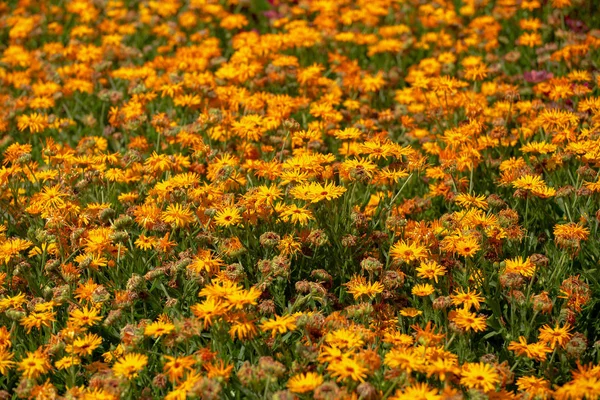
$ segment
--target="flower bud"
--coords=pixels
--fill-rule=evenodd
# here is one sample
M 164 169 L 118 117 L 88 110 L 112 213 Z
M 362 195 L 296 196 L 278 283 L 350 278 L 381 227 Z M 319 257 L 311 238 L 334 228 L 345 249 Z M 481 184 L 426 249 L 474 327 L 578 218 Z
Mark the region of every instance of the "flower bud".
M 280 235 L 274 232 L 266 232 L 260 236 L 259 241 L 261 245 L 262 246 L 268 248 L 273 248 L 277 246 L 281 240 Z
M 121 215 L 114 221 L 113 226 L 118 230 L 124 230 L 130 227 L 133 223 L 133 218 L 127 215 Z
M 566 345 L 566 352 L 568 356 L 575 359 L 579 359 L 585 352 L 587 348 L 587 341 L 586 337 L 582 334 L 578 332 L 575 332 L 569 341 Z
M 293 393 L 288 390 L 282 390 L 274 393 L 272 397 L 273 400 L 296 400 L 297 398 Z
M 318 248 L 323 246 L 327 244 L 328 242 L 328 237 L 324 231 L 319 229 L 318 229 L 310 232 L 310 233 L 306 239 L 310 246 Z
M 450 297 L 448 296 L 441 296 L 439 297 L 438 297 L 434 300 L 432 305 L 435 310 L 442 310 L 447 309 L 452 305 L 452 301 Z
M 133 274 L 127 283 L 126 288 L 129 291 L 136 292 L 136 293 L 142 290 L 145 286 L 144 280 L 141 276 L 137 274 Z
M 367 382 L 363 382 L 357 387 L 356 391 L 359 396 L 360 399 L 369 400 L 376 400 L 380 398 L 379 392 L 377 390 L 373 385 Z
M 367 257 L 361 261 L 360 265 L 362 269 L 370 273 L 378 273 L 383 269 L 383 265 L 380 261 L 375 258 L 371 257 Z
M 314 391 L 313 396 L 315 400 L 335 400 L 340 398 L 340 389 L 335 382 L 328 381 L 330 382 L 325 382 L 318 387 Z
M 553 304 L 546 291 L 539 294 L 534 296 L 533 297 L 533 309 L 538 312 L 545 314 L 549 314 L 553 308 Z
M 112 218 L 114 217 L 116 213 L 115 210 L 114 210 L 110 208 L 105 208 L 107 209 L 104 209 L 100 212 L 99 217 L 102 222 L 107 222 Z
M 10 309 L 5 312 L 5 315 L 10 319 L 15 321 L 19 320 L 25 316 L 27 314 L 23 311 L 15 310 L 14 309 Z

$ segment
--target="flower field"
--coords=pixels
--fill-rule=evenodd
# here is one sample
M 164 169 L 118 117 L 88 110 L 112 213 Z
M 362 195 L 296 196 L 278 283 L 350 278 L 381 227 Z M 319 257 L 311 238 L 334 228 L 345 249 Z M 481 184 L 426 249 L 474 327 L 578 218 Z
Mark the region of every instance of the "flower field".
M 466 399 L 599 399 L 600 391 L 600 6 L 593 0 L 13 0 L 0 2 L 0 399 L 365 399 L 417 400 Z

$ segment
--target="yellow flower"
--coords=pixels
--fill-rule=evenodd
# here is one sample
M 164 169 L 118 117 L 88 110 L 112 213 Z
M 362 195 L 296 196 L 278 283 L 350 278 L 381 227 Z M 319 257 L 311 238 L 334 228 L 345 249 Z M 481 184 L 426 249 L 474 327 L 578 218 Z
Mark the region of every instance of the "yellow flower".
M 486 322 L 486 318 L 478 316 L 474 313 L 470 312 L 467 308 L 461 308 L 456 311 L 450 312 L 449 319 L 455 323 L 458 327 L 467 331 L 472 330 L 476 332 L 486 330 L 487 325 Z
M 198 303 L 190 307 L 193 314 L 198 318 L 204 321 L 203 323 L 205 329 L 212 325 L 214 319 L 223 315 L 227 312 L 227 306 L 218 300 L 216 300 L 213 298 L 208 298 L 202 303 Z
M 333 183 L 326 183 L 323 185 L 315 182 L 311 182 L 296 186 L 290 190 L 290 194 L 295 198 L 301 200 L 306 200 L 315 203 L 325 200 L 333 200 L 338 198 L 346 192 L 346 188 L 334 185 Z
M 210 378 L 220 378 L 226 381 L 228 380 L 234 367 L 233 365 L 229 365 L 225 364 L 222 360 L 218 360 L 220 361 L 209 364 L 205 364 L 204 367 L 207 372 L 207 376 Z
M 486 200 L 484 195 L 476 196 L 477 195 L 472 195 L 465 193 L 461 193 L 454 198 L 454 201 L 464 207 L 475 207 L 479 208 L 483 210 L 487 210 L 488 204 Z
M 277 333 L 282 334 L 292 330 L 296 329 L 296 321 L 297 317 L 294 315 L 286 315 L 284 316 L 274 316 L 276 318 L 267 320 L 262 323 L 261 328 L 264 331 L 271 331 L 272 337 L 276 337 Z
M 194 220 L 194 215 L 192 211 L 187 206 L 185 207 L 180 204 L 174 204 L 168 206 L 166 210 L 161 215 L 161 219 L 168 224 L 172 224 L 177 227 L 183 227 L 187 225 Z
M 24 377 L 34 379 L 42 375 L 47 373 L 52 367 L 49 360 L 47 355 L 39 349 L 34 352 L 27 352 L 26 357 L 22 359 L 19 363 L 19 370 L 22 371 Z
M 422 314 L 423 312 L 414 308 L 404 308 L 400 310 L 400 314 L 403 316 L 413 318 Z
M 84 337 L 75 339 L 71 347 L 73 353 L 82 356 L 87 355 L 91 355 L 95 349 L 99 347 L 102 343 L 102 338 L 95 334 L 86 334 Z
M 359 276 L 355 276 L 348 283 L 344 284 L 347 288 L 347 292 L 353 295 L 354 299 L 358 299 L 363 296 L 371 298 L 375 297 L 378 294 L 383 292 L 384 286 L 380 282 L 368 283 L 365 277 Z
M 419 352 L 415 347 L 406 347 L 404 348 L 393 348 L 385 355 L 384 364 L 391 368 L 398 369 L 409 374 L 413 371 L 419 371 L 423 369 L 424 363 L 423 352 Z
M 446 275 L 446 269 L 434 261 L 429 262 L 421 262 L 420 266 L 416 268 L 417 276 L 421 278 L 432 279 L 437 283 L 438 281 L 438 277 Z
M 135 244 L 137 248 L 144 250 L 150 250 L 156 243 L 156 238 L 155 238 L 151 236 L 149 237 L 141 233 L 137 240 L 136 238 Z
M 6 375 L 8 371 L 12 368 L 15 363 L 15 362 L 11 360 L 13 358 L 13 354 L 8 351 L 5 349 L 1 349 L 0 352 L 0 375 Z
M 343 380 L 348 378 L 354 381 L 364 382 L 364 381 L 367 376 L 368 369 L 364 367 L 358 362 L 348 356 L 343 355 L 341 360 L 332 362 L 327 368 L 327 371 L 330 372 L 331 376 L 335 378 L 339 381 L 343 381 Z
M 439 391 L 436 389 L 431 387 L 426 383 L 414 383 L 414 384 L 404 389 L 404 390 L 401 394 L 399 390 L 394 397 L 390 397 L 390 400 L 412 400 L 416 399 L 431 400 L 441 400 L 442 396 L 439 395 Z
M 27 129 L 32 133 L 38 133 L 44 131 L 48 126 L 48 120 L 46 116 L 38 113 L 34 113 L 29 115 L 20 115 L 17 119 L 17 126 L 19 131 L 23 131 Z
M 309 221 L 314 220 L 314 218 L 310 210 L 309 210 L 304 207 L 299 207 L 295 204 L 291 204 L 282 207 L 279 213 L 281 220 L 285 222 L 290 222 L 294 224 L 306 225 Z
M 42 326 L 49 327 L 51 326 L 51 323 L 56 321 L 55 317 L 56 313 L 51 311 L 44 312 L 33 312 L 29 315 L 25 317 L 20 320 L 22 326 L 23 326 L 27 329 L 27 333 L 31 332 L 32 328 L 40 329 Z
M 254 321 L 249 320 L 244 316 L 241 315 L 236 318 L 232 318 L 232 325 L 229 331 L 229 333 L 232 339 L 236 337 L 241 340 L 250 339 L 256 335 L 256 327 L 253 322 Z
M 301 243 L 297 241 L 293 235 L 285 235 L 280 241 L 277 247 L 280 252 L 282 256 L 293 255 L 301 250 Z
M 94 308 L 82 307 L 84 308 L 72 310 L 70 314 L 70 319 L 76 326 L 81 327 L 88 326 L 92 326 L 102 319 L 98 314 L 98 309 L 93 307 Z
M 328 333 L 325 337 L 325 342 L 337 348 L 344 349 L 349 349 L 361 347 L 364 343 L 362 336 L 357 330 L 353 329 L 342 328 Z
M 171 382 L 175 382 L 182 378 L 186 372 L 189 372 L 193 370 L 193 367 L 196 362 L 193 356 L 175 357 L 167 356 L 165 355 L 166 362 L 163 367 L 164 372 Z
M 458 240 L 456 241 L 455 246 L 455 252 L 459 255 L 466 257 L 471 257 L 475 255 L 479 251 L 480 247 L 479 243 L 477 241 L 474 237 L 468 236 L 463 236 Z
M 525 277 L 532 277 L 535 272 L 535 265 L 528 256 L 525 260 L 520 256 L 512 259 L 505 260 L 505 273 L 514 273 L 519 274 Z
M 538 330 L 540 331 L 539 338 L 540 341 L 549 344 L 553 350 L 557 345 L 564 348 L 573 335 L 570 333 L 571 327 L 567 324 L 562 327 L 557 326 L 554 328 L 549 327 L 551 326 L 545 325 Z
M 262 291 L 252 286 L 249 290 L 237 290 L 227 294 L 225 297 L 227 303 L 230 308 L 241 309 L 248 305 L 256 305 L 258 298 L 262 295 Z
M 75 356 L 66 356 L 62 358 L 55 362 L 55 367 L 60 370 L 67 369 L 73 366 L 82 364 L 81 363 L 81 359 L 79 357 Z
M 494 390 L 496 386 L 500 381 L 500 376 L 492 366 L 482 362 L 477 363 L 467 363 L 463 365 L 461 375 L 461 384 L 468 388 L 473 388 L 483 390 L 484 392 L 488 392 Z
M 238 209 L 234 207 L 226 207 L 216 213 L 214 220 L 217 225 L 222 227 L 226 227 L 238 224 L 242 221 L 241 215 Z
M 390 255 L 396 260 L 407 262 L 423 259 L 427 257 L 428 251 L 425 246 L 421 246 L 415 243 L 406 243 L 403 239 L 393 245 L 390 250 Z
M 525 190 L 530 190 L 530 191 L 543 189 L 546 186 L 545 183 L 539 176 L 527 174 L 518 178 L 512 183 L 514 188 Z
M 569 223 L 562 225 L 555 225 L 553 232 L 557 239 L 570 240 L 576 240 L 580 241 L 585 240 L 589 237 L 590 230 L 579 224 L 573 223 Z
M 113 366 L 113 370 L 114 374 L 118 377 L 123 377 L 127 379 L 131 379 L 137 377 L 139 372 L 147 365 L 148 361 L 148 356 L 136 353 L 129 353 L 124 356 L 117 361 Z
M 171 332 L 176 328 L 172 323 L 168 322 L 161 321 L 157 321 L 145 326 L 144 331 L 144 335 L 149 336 L 158 337 L 169 334 Z
M 531 398 L 536 398 L 545 399 L 549 398 L 552 392 L 551 386 L 549 381 L 543 378 L 539 378 L 534 376 L 523 376 L 518 379 L 516 383 L 519 390 L 524 392 L 528 394 Z
M 433 293 L 435 289 L 432 285 L 427 283 L 428 284 L 421 284 L 415 285 L 412 289 L 412 294 L 420 297 L 424 297 L 429 295 Z
M 473 307 L 477 310 L 479 310 L 481 302 L 484 302 L 484 298 L 478 293 L 469 289 L 468 288 L 466 292 L 461 288 L 455 290 L 455 293 L 450 296 L 453 305 L 460 306 L 462 305 L 464 309 L 469 309 Z
M 300 394 L 309 392 L 315 389 L 323 383 L 323 377 L 315 372 L 309 372 L 305 373 L 298 374 L 289 379 L 287 383 L 287 387 L 291 392 Z

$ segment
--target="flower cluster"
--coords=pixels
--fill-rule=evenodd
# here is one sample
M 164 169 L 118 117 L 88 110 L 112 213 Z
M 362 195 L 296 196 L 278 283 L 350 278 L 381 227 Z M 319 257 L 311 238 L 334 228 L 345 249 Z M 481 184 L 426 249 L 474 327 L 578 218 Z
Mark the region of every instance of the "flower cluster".
M 43 1 L 20 0 L 0 3 L 0 398 L 47 399 L 259 399 L 600 399 L 600 282 L 598 278 L 600 207 L 600 29 L 596 2 L 583 0 L 252 0 L 97 0 Z

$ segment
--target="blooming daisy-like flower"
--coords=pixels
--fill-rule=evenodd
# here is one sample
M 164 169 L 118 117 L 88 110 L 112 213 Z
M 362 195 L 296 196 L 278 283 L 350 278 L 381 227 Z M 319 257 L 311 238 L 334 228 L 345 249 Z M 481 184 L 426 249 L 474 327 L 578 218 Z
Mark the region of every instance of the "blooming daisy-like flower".
M 0 351 L 0 375 L 6 375 L 10 369 L 14 366 L 15 362 L 13 360 L 12 362 L 13 354 L 6 350 L 7 349 L 3 349 L 1 350 Z
M 250 339 L 256 335 L 256 327 L 253 321 L 249 320 L 244 316 L 240 315 L 235 318 L 231 318 L 233 322 L 229 331 L 229 333 L 232 339 L 236 337 L 241 340 Z
M 473 388 L 482 390 L 486 392 L 494 390 L 496 386 L 500 381 L 500 377 L 496 371 L 491 365 L 481 362 L 477 363 L 467 363 L 463 365 L 460 383 L 468 388 Z
M 561 225 L 555 225 L 553 232 L 557 239 L 568 240 L 587 240 L 590 234 L 590 230 L 579 224 L 573 223 L 569 223 Z
M 325 337 L 325 342 L 333 346 L 341 349 L 345 349 L 358 348 L 364 344 L 363 338 L 359 332 L 351 329 L 341 328 L 328 333 Z
M 70 314 L 70 318 L 74 323 L 76 325 L 81 327 L 86 326 L 93 326 L 96 322 L 101 321 L 102 317 L 98 315 L 99 312 L 97 308 L 91 307 L 93 308 L 84 307 L 82 308 L 73 310 Z
M 309 199 L 312 203 L 316 203 L 323 200 L 333 200 L 338 198 L 346 192 L 346 188 L 341 186 L 337 186 L 330 182 L 323 185 L 318 183 L 314 183 L 310 186 L 308 195 Z
M 368 283 L 365 277 L 359 276 L 355 276 L 347 283 L 345 285 L 347 288 L 347 292 L 353 295 L 354 299 L 357 299 L 364 296 L 370 298 L 374 297 L 378 294 L 383 292 L 384 286 L 380 282 Z
M 25 144 L 13 143 L 4 150 L 3 157 L 3 164 L 6 165 L 10 163 L 14 163 L 24 159 L 29 156 L 32 150 L 32 146 L 29 144 Z
M 264 331 L 271 331 L 272 337 L 276 337 L 277 333 L 282 334 L 292 330 L 296 329 L 296 321 L 297 317 L 294 315 L 286 315 L 284 316 L 274 316 L 276 318 L 267 320 L 262 323 L 261 328 Z
M 334 135 L 337 139 L 346 140 L 352 140 L 360 138 L 362 136 L 362 132 L 358 129 L 353 127 L 349 127 L 344 129 L 335 131 Z
M 225 381 L 229 380 L 231 373 L 233 370 L 234 366 L 230 364 L 226 364 L 223 360 L 219 360 L 212 363 L 202 365 L 206 371 L 209 378 L 220 378 Z
M 469 290 L 468 288 L 466 292 L 461 288 L 455 290 L 455 293 L 450 296 L 452 300 L 452 304 L 458 306 L 462 305 L 464 309 L 469 309 L 473 306 L 478 311 L 480 307 L 480 303 L 486 301 L 478 292 Z
M 543 378 L 539 378 L 534 376 L 523 376 L 518 379 L 516 383 L 519 390 L 524 392 L 528 394 L 533 398 L 537 397 L 543 399 L 548 398 L 551 393 L 551 389 L 549 381 Z
M 192 211 L 187 206 L 185 207 L 180 204 L 172 204 L 167 207 L 166 211 L 162 212 L 161 216 L 162 220 L 166 223 L 171 224 L 177 227 L 183 227 L 188 224 L 194 220 L 194 215 Z
M 300 394 L 309 392 L 315 389 L 323 383 L 323 377 L 317 373 L 311 372 L 303 373 L 294 376 L 288 380 L 287 387 L 291 392 Z
M 475 207 L 484 210 L 488 210 L 488 204 L 484 195 L 476 196 L 477 195 L 472 195 L 465 193 L 461 193 L 454 198 L 454 201 L 464 207 Z
M 72 345 L 72 349 L 75 354 L 83 356 L 86 355 L 91 355 L 95 349 L 99 347 L 102 343 L 102 338 L 95 334 L 87 334 L 83 337 L 75 339 Z
M 342 359 L 336 362 L 332 362 L 326 369 L 331 373 L 331 376 L 335 378 L 339 381 L 343 381 L 343 380 L 348 378 L 354 381 L 364 382 L 368 372 L 367 368 L 363 367 L 360 363 L 346 355 L 342 355 Z
M 539 340 L 548 344 L 553 350 L 557 345 L 564 348 L 573 335 L 570 332 L 571 328 L 568 324 L 561 327 L 557 326 L 553 328 L 548 325 L 545 325 L 540 329 Z
M 22 115 L 17 118 L 17 126 L 19 131 L 23 131 L 27 129 L 32 133 L 36 133 L 44 131 L 48 126 L 48 119 L 46 115 L 35 113 L 28 115 Z
M 505 260 L 505 273 L 514 273 L 519 274 L 525 277 L 532 277 L 535 271 L 535 265 L 528 256 L 525 260 L 520 256 L 509 260 Z
M 156 243 L 156 238 L 149 236 L 149 237 L 143 234 L 141 234 L 135 242 L 136 247 L 143 250 L 148 250 L 152 248 Z
M 50 327 L 52 323 L 56 321 L 55 317 L 56 313 L 51 311 L 47 311 L 45 312 L 33 312 L 29 315 L 21 319 L 21 325 L 27 329 L 27 333 L 30 333 L 33 328 L 41 329 L 41 326 Z
M 425 362 L 423 352 L 419 352 L 413 347 L 407 347 L 405 348 L 393 348 L 385 355 L 384 364 L 391 368 L 400 370 L 409 374 L 413 371 L 421 371 Z
M 77 365 L 81 365 L 81 360 L 79 357 L 70 355 L 71 356 L 66 356 L 56 361 L 54 365 L 57 369 L 62 370 L 67 369 L 73 366 Z
M 406 243 L 403 239 L 393 245 L 390 250 L 390 255 L 396 260 L 407 262 L 423 259 L 427 257 L 428 250 L 425 246 L 421 246 L 415 243 Z
M 417 276 L 421 278 L 432 279 L 437 283 L 438 281 L 438 277 L 446 275 L 446 268 L 440 265 L 434 261 L 429 262 L 421 262 L 420 266 L 416 268 Z
M 144 335 L 149 336 L 158 337 L 169 334 L 171 332 L 176 328 L 172 323 L 158 320 L 146 326 L 144 330 Z
M 420 296 L 418 297 L 423 297 L 427 296 L 431 294 L 435 291 L 435 289 L 431 284 L 425 283 L 427 284 L 419 284 L 414 286 L 411 291 L 413 295 Z
M 479 251 L 480 247 L 479 243 L 477 241 L 474 237 L 468 236 L 463 236 L 458 240 L 456 241 L 455 246 L 455 252 L 459 255 L 465 257 L 471 257 L 475 255 Z
M 279 214 L 282 221 L 286 222 L 290 222 L 294 224 L 305 225 L 310 221 L 314 219 L 312 212 L 304 207 L 299 207 L 295 204 L 291 204 L 282 208 Z
M 544 181 L 540 176 L 527 174 L 515 179 L 512 183 L 513 187 L 517 189 L 527 190 L 531 191 L 543 189 L 546 185 Z
M 113 371 L 117 377 L 123 377 L 127 379 L 131 379 L 137 377 L 139 372 L 147 365 L 148 361 L 148 356 L 136 353 L 129 353 L 124 356 L 117 361 L 113 366 Z
M 213 324 L 213 320 L 223 315 L 227 312 L 227 306 L 220 301 L 213 298 L 207 298 L 204 302 L 196 304 L 190 307 L 190 309 L 195 316 L 201 320 L 203 320 L 203 324 L 205 329 Z
M 49 360 L 47 355 L 39 349 L 34 352 L 27 352 L 26 357 L 22 359 L 19 363 L 19 370 L 22 371 L 24 377 L 34 379 L 42 375 L 47 373 L 52 367 Z
M 226 207 L 216 213 L 214 220 L 217 225 L 222 227 L 226 227 L 238 224 L 242 221 L 241 215 L 238 209 L 234 207 Z
M 403 316 L 413 318 L 422 314 L 423 313 L 422 311 L 415 308 L 404 308 L 400 310 L 400 314 Z
M 163 365 L 163 371 L 168 378 L 171 382 L 175 382 L 184 376 L 185 373 L 193 370 L 193 367 L 196 362 L 193 356 L 176 357 L 166 356 L 165 354 L 164 358 L 168 361 Z
M 390 400 L 414 400 L 418 399 L 429 400 L 438 400 L 442 399 L 437 389 L 433 388 L 426 383 L 415 383 L 402 391 L 398 391 L 395 396 L 391 397 L 390 396 Z
M 471 330 L 476 331 L 484 331 L 487 326 L 486 322 L 486 318 L 482 316 L 478 316 L 474 313 L 465 308 L 462 308 L 450 313 L 449 317 L 458 327 L 467 331 Z
M 262 295 L 262 291 L 254 287 L 249 288 L 251 289 L 245 290 L 244 289 L 233 291 L 225 296 L 227 301 L 230 308 L 241 309 L 248 305 L 255 305 L 258 299 Z

